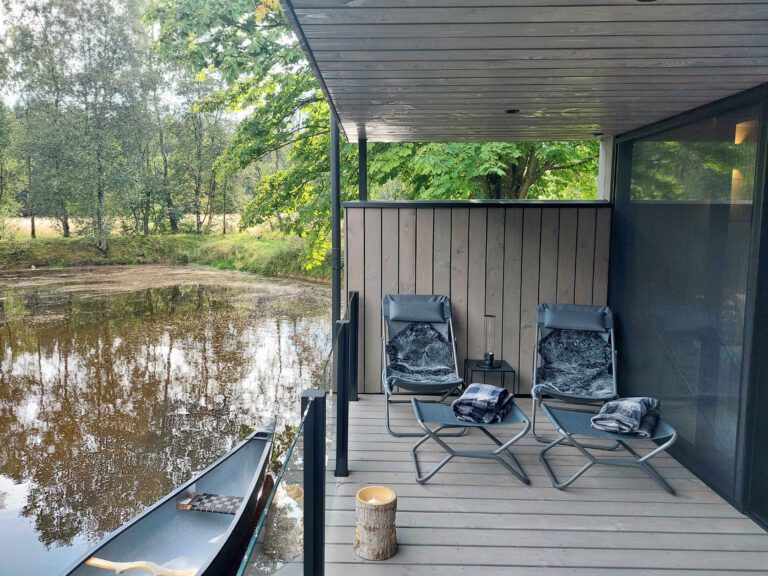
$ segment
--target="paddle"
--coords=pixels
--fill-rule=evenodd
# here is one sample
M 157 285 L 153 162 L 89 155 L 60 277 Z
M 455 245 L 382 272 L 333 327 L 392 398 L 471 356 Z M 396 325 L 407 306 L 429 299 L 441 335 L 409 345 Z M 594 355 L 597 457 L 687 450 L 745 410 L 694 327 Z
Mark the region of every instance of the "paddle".
M 166 568 L 150 561 L 122 562 L 114 562 L 94 557 L 91 557 L 86 560 L 85 564 L 92 567 L 101 568 L 115 571 L 116 574 L 121 574 L 128 571 L 135 570 L 143 570 L 149 572 L 154 576 L 195 576 L 198 570 L 181 570 Z

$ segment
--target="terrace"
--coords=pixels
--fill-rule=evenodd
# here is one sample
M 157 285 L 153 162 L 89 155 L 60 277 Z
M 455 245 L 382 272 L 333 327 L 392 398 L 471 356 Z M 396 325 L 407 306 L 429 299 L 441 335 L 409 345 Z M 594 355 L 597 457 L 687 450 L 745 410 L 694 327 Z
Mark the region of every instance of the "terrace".
M 766 234 L 764 230 L 768 125 L 768 1 L 732 2 L 675 0 L 570 2 L 545 0 L 485 2 L 481 7 L 462 1 L 284 0 L 284 5 L 331 106 L 335 318 L 340 318 L 342 297 L 338 138 L 341 131 L 360 145 L 360 201 L 345 204 L 345 289 L 360 295 L 359 335 L 343 342 L 356 350 L 352 397 L 359 388 L 359 401 L 348 403 L 344 353 L 340 353 L 336 449 L 342 459 L 348 446 L 348 478 L 326 474 L 326 531 L 307 525 L 304 573 L 359 574 L 475 574 L 591 574 L 683 574 L 764 573 L 768 568 L 768 485 L 768 373 Z M 541 446 L 530 437 L 517 446 L 532 486 L 522 486 L 499 466 L 454 460 L 425 487 L 414 483 L 408 440 L 392 438 L 384 429 L 384 399 L 379 395 L 381 296 L 387 293 L 449 294 L 455 308 L 459 361 L 481 355 L 483 314 L 502 318 L 497 348 L 518 373 L 520 396 L 530 393 L 536 306 L 542 302 L 609 304 L 618 317 L 620 394 L 659 396 L 666 418 L 679 430 L 680 441 L 658 466 L 679 494 L 668 496 L 640 471 L 594 469 L 567 491 L 554 490 L 537 459 Z M 601 139 L 600 201 L 592 203 L 467 202 L 393 203 L 367 201 L 366 142 L 544 140 Z M 387 562 L 361 561 L 352 550 L 354 493 L 370 483 L 390 485 L 399 493 L 399 553 Z M 554 464 L 564 470 L 576 467 L 574 452 L 559 447 Z M 394 415 L 401 427 L 415 424 L 407 405 Z M 480 436 L 472 433 L 459 442 L 475 446 Z

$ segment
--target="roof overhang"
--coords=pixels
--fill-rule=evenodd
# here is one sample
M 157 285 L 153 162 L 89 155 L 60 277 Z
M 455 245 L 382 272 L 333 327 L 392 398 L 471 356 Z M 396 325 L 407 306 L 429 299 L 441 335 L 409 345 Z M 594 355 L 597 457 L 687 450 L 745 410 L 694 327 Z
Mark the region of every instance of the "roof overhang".
M 302 45 L 347 136 L 375 141 L 476 141 L 581 139 L 620 134 L 768 82 L 768 1 L 660 0 L 651 3 L 634 0 L 484 0 L 475 4 L 470 0 L 282 0 Z

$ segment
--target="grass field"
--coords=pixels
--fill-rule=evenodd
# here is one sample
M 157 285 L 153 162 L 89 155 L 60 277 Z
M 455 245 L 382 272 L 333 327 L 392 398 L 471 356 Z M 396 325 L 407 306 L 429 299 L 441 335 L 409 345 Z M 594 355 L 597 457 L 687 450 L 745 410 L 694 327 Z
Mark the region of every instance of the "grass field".
M 60 267 L 94 265 L 160 263 L 193 263 L 209 265 L 220 269 L 246 271 L 272 276 L 301 278 L 325 282 L 330 276 L 330 264 L 326 261 L 320 266 L 310 270 L 305 269 L 303 263 L 304 243 L 298 238 L 287 237 L 274 233 L 255 234 L 251 233 L 197 235 L 193 234 L 134 236 L 119 236 L 111 237 L 106 255 L 101 253 L 87 239 L 79 237 L 71 238 L 49 235 L 43 236 L 42 229 L 37 239 L 14 237 L 0 242 L 0 269 L 12 269 L 36 267 Z
M 36 238 L 45 238 L 62 237 L 60 230 L 54 218 L 36 217 L 35 222 Z M 10 233 L 17 238 L 31 238 L 31 219 L 27 217 L 11 217 L 6 220 L 6 224 Z M 227 232 L 237 232 L 240 220 L 240 214 L 227 214 Z M 210 232 L 215 233 L 221 233 L 223 229 L 223 215 L 214 215 Z M 182 218 L 181 224 L 191 230 L 195 224 L 194 215 L 189 214 Z M 119 236 L 121 227 L 119 221 L 113 223 L 112 235 Z M 78 224 L 74 221 L 71 226 L 74 235 L 78 229 Z

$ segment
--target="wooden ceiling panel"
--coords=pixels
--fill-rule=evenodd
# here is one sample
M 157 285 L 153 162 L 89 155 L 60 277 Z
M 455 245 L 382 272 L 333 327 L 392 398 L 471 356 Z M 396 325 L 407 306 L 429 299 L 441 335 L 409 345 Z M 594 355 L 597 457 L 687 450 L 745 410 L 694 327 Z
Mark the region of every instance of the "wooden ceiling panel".
M 364 136 L 373 141 L 527 140 L 592 138 L 594 133 L 618 134 L 768 82 L 768 0 L 660 0 L 651 3 L 632 0 L 521 0 L 485 0 L 481 3 L 462 0 L 282 0 L 305 50 L 350 139 Z M 519 115 L 504 114 L 506 108 L 520 109 Z

